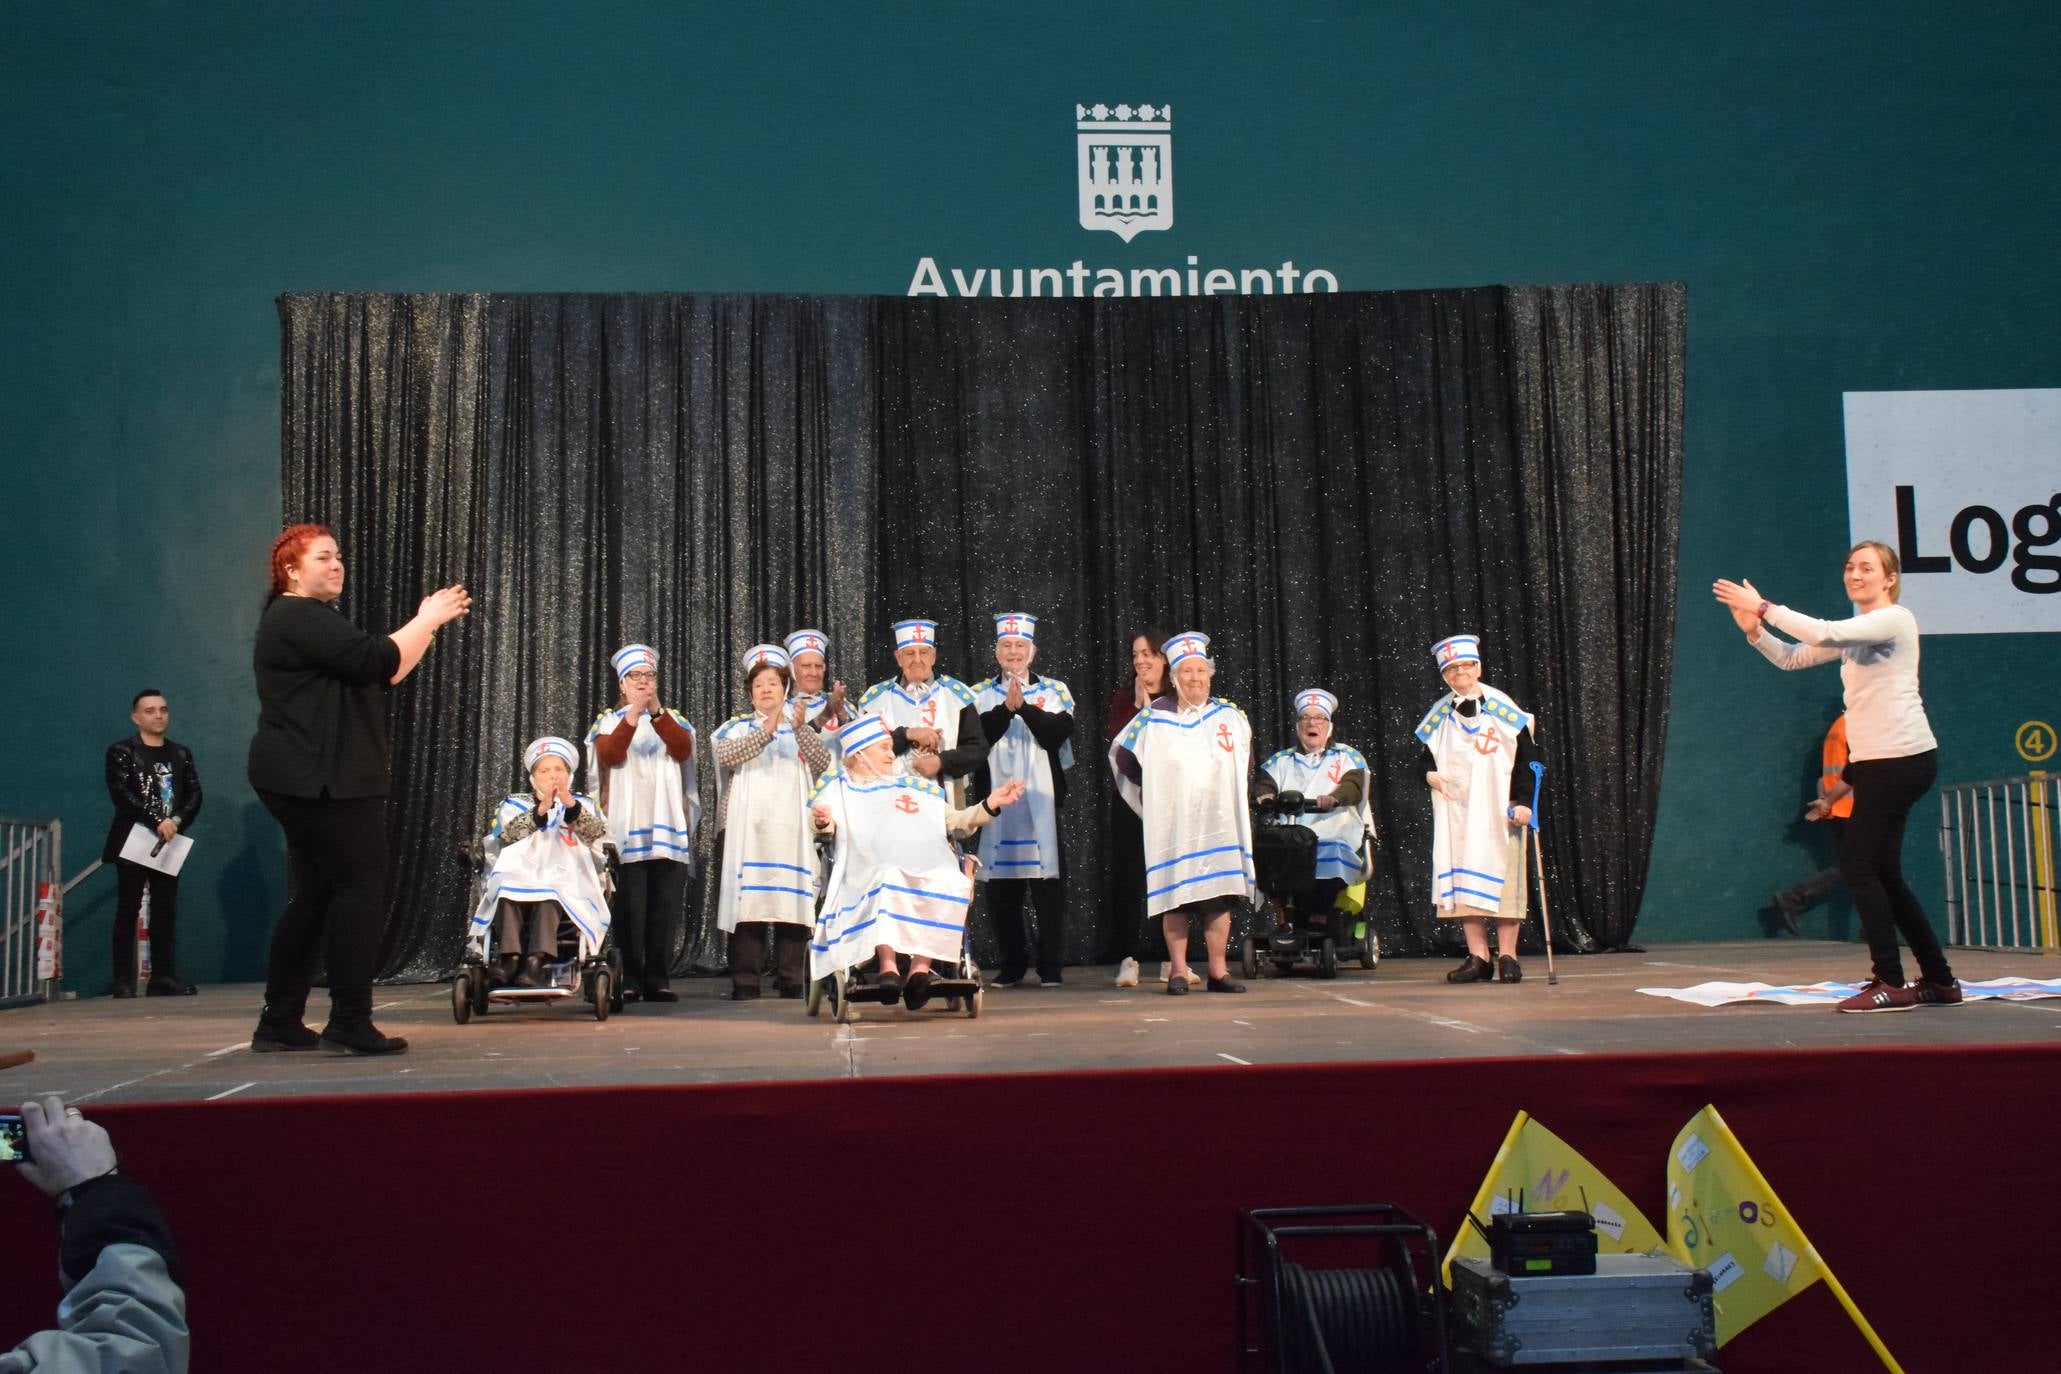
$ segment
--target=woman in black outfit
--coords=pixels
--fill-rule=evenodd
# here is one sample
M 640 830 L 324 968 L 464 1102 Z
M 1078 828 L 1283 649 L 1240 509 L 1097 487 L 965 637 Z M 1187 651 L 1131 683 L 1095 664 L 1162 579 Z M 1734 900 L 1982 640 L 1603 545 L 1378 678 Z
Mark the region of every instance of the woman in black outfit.
M 1116 895 L 1108 906 L 1100 962 L 1119 964 L 1120 986 L 1134 985 L 1139 973 L 1135 959 L 1157 951 L 1156 924 L 1146 918 L 1144 840 L 1142 822 L 1120 799 L 1111 807 L 1110 868 Z M 1147 627 L 1130 638 L 1130 670 L 1112 696 L 1107 719 L 1106 751 L 1140 711 L 1175 690 L 1161 646 L 1172 635 L 1158 627 Z
M 371 1023 L 372 984 L 383 925 L 387 850 L 382 808 L 390 777 L 382 690 L 408 676 L 426 651 L 437 628 L 470 610 L 470 598 L 461 585 L 425 597 L 413 619 L 389 636 L 373 636 L 350 624 L 333 605 L 343 589 L 344 565 L 329 529 L 302 523 L 284 530 L 271 549 L 271 589 L 256 635 L 254 662 L 260 717 L 249 755 L 248 779 L 286 835 L 290 898 L 271 940 L 265 1006 L 251 1041 L 253 1052 L 321 1049 L 334 1054 L 382 1054 L 406 1050 L 406 1040 L 382 1035 Z M 317 952 L 327 962 L 331 1017 L 319 1035 L 302 1022 Z

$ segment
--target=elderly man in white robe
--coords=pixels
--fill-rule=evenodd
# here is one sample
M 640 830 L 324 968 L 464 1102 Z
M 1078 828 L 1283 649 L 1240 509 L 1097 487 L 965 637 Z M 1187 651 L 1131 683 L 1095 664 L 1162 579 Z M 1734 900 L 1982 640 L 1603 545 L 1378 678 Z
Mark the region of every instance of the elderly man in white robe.
M 1537 757 L 1531 716 L 1506 694 L 1482 682 L 1479 637 L 1460 633 L 1433 645 L 1434 659 L 1450 691 L 1433 705 L 1414 732 L 1423 744 L 1422 766 L 1433 797 L 1434 832 L 1432 874 L 1433 900 L 1437 917 L 1462 923 L 1468 955 L 1447 977 L 1449 983 L 1522 981 L 1517 945 L 1527 908 L 1525 841 L 1531 809 L 1512 780 Z M 1492 965 L 1488 924 L 1496 924 L 1496 954 Z
M 1243 994 L 1246 986 L 1230 978 L 1227 956 L 1232 914 L 1255 894 L 1255 869 L 1247 791 L 1251 765 L 1251 729 L 1243 710 L 1211 692 L 1215 669 L 1208 636 L 1191 629 L 1175 636 L 1163 646 L 1175 688 L 1172 708 L 1156 703 L 1137 714 L 1111 747 L 1110 761 L 1122 799 L 1142 818 L 1145 837 L 1147 916 L 1160 916 L 1169 953 L 1168 994 L 1185 995 L 1193 976 L 1187 960 L 1191 924 L 1202 923 L 1207 955 L 1207 991 Z
M 974 777 L 972 794 L 978 798 L 1008 780 L 1025 783 L 1024 800 L 981 833 L 978 879 L 986 887 L 988 912 L 1001 947 L 1001 965 L 994 982 L 999 988 L 1021 985 L 1030 966 L 1030 941 L 1025 918 L 1027 905 L 1036 912 L 1036 970 L 1041 988 L 1060 985 L 1066 960 L 1065 886 L 1058 817 L 1066 792 L 1066 770 L 1072 766 L 1073 699 L 1066 683 L 1033 674 L 1037 617 L 1020 611 L 995 615 L 997 673 L 973 688 L 988 751 L 984 766 Z
M 599 878 L 599 844 L 607 835 L 607 819 L 592 798 L 570 790 L 578 755 L 570 740 L 548 735 L 532 742 L 522 754 L 532 791 L 507 795 L 497 808 L 484 843 L 490 865 L 473 921 L 476 931 L 497 920 L 499 964 L 493 975 L 498 984 L 526 988 L 539 986 L 546 964 L 557 959 L 559 921 L 570 914 L 597 947 L 608 924 L 605 893 Z M 524 926 L 528 927 L 527 953 L 524 948 Z
M 717 774 L 718 874 L 717 927 L 728 934 L 733 1000 L 755 1000 L 760 996 L 767 945 L 773 945 L 776 989 L 781 998 L 799 998 L 805 987 L 807 937 L 815 921 L 816 859 L 806 817 L 807 798 L 829 763 L 829 751 L 820 734 L 807 724 L 807 707 L 800 699 L 788 703 L 789 658 L 779 646 L 759 643 L 744 654 L 743 671 L 753 710 L 727 719 L 712 735 Z
M 810 817 L 815 832 L 836 841 L 836 854 L 811 948 L 811 976 L 820 978 L 875 957 L 884 1003 L 919 1009 L 929 1001 L 934 961 L 959 958 L 977 859 L 957 856 L 950 837 L 975 832 L 1023 795 L 1021 782 L 1004 783 L 983 801 L 958 810 L 948 806 L 942 787 L 899 764 L 885 720 L 862 714 L 838 733 L 844 768 L 823 778 L 811 799 Z M 905 984 L 898 965 L 901 955 L 910 960 Z
M 909 767 L 919 776 L 938 783 L 954 807 L 964 802 L 964 781 L 980 767 L 988 748 L 971 688 L 956 678 L 936 672 L 936 621 L 909 618 L 892 625 L 898 676 L 870 686 L 858 701 L 858 713 L 880 716 L 891 728 L 894 752 L 898 757 L 907 756 Z
M 1318 687 L 1295 694 L 1297 748 L 1279 750 L 1263 762 L 1252 786 L 1255 801 L 1285 793 L 1298 794 L 1318 810 L 1285 820 L 1313 831 L 1317 839 L 1314 873 L 1309 891 L 1294 896 L 1290 904 L 1302 925 L 1329 933 L 1341 925 L 1335 903 L 1346 887 L 1364 881 L 1372 872 L 1373 821 L 1368 799 L 1370 771 L 1364 755 L 1332 738 L 1337 697 Z
M 832 734 L 849 716 L 845 684 L 840 680 L 830 683 L 827 662 L 829 639 L 823 631 L 811 628 L 794 630 L 784 638 L 783 647 L 788 659 L 793 698 L 803 707 L 807 724 L 823 734 Z

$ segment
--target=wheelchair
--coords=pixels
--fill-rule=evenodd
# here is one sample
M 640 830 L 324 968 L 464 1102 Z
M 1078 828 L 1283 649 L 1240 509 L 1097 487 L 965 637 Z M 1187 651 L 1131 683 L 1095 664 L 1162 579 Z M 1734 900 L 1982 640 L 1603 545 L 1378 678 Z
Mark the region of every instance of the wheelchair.
M 1271 964 L 1275 976 L 1285 976 L 1308 964 L 1320 979 L 1336 979 L 1343 959 L 1357 959 L 1364 970 L 1376 970 L 1380 959 L 1379 936 L 1366 912 L 1355 915 L 1333 908 L 1313 913 L 1299 912 L 1296 899 L 1308 897 L 1315 890 L 1318 836 L 1297 820 L 1320 809 L 1314 800 L 1296 792 L 1279 792 L 1255 801 L 1254 854 L 1257 882 L 1272 913 L 1272 929 L 1246 935 L 1240 948 L 1241 973 L 1248 979 L 1257 977 L 1264 964 Z
M 936 1005 L 949 1014 L 962 1014 L 968 1019 L 978 1019 L 984 1004 L 984 985 L 979 968 L 972 955 L 970 921 L 962 936 L 958 958 L 948 963 L 933 958 L 930 1002 L 915 1012 L 918 1016 Z M 808 981 L 804 998 L 806 1015 L 817 1018 L 828 1005 L 834 1019 L 841 1024 L 853 1024 L 858 1018 L 858 1006 L 867 1002 L 887 1006 L 886 994 L 874 975 L 867 975 L 857 965 Z M 821 872 L 829 872 L 829 841 L 817 840 Z M 906 986 L 908 955 L 898 958 L 898 972 Z M 902 994 L 898 989 L 894 999 L 899 1002 Z
M 532 1007 L 585 1003 L 599 1022 L 624 1009 L 622 968 L 610 928 L 605 925 L 598 941 L 590 939 L 561 909 L 554 950 L 545 965 L 543 979 L 536 987 L 518 987 L 495 982 L 492 947 L 499 918 L 470 933 L 463 961 L 451 980 L 452 1012 L 455 1023 L 466 1025 L 474 1015 L 485 1016 L 493 1005 Z M 469 912 L 478 906 L 492 857 L 484 840 L 468 835 L 459 842 L 459 860 L 472 874 Z M 609 891 L 618 860 L 612 844 L 604 848 Z M 604 906 L 604 917 L 613 914 Z

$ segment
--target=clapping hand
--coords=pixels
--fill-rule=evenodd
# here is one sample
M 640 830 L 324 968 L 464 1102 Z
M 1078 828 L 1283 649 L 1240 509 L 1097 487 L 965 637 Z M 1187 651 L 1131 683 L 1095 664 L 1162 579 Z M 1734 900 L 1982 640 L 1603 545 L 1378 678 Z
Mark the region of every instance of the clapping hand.
M 1024 794 L 1027 789 L 1024 780 L 1016 779 L 1009 781 L 994 789 L 986 799 L 989 808 L 997 811 L 1018 801 Z
M 907 742 L 912 747 L 928 751 L 935 751 L 941 742 L 941 734 L 937 729 L 928 727 L 909 727 L 904 733 Z
M 1024 704 L 1023 680 L 1019 675 L 1012 673 L 1007 676 L 1009 685 L 1005 698 L 1005 704 L 1008 710 L 1013 713 L 1019 711 Z
M 419 604 L 417 617 L 429 620 L 433 626 L 439 626 L 468 614 L 473 600 L 462 584 L 454 584 L 429 594 Z
M 1718 579 L 1713 587 L 1716 600 L 1733 612 L 1736 621 L 1740 612 L 1750 613 L 1758 622 L 1758 609 L 1765 599 L 1750 581 L 1733 582 L 1726 579 Z

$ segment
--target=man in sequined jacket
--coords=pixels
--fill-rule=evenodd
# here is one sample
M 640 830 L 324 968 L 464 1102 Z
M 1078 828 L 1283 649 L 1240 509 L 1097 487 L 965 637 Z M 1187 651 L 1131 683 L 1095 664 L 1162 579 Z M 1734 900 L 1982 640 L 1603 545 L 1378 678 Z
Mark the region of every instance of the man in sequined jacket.
M 133 697 L 131 717 L 137 733 L 108 747 L 105 759 L 105 783 L 114 812 L 101 857 L 117 870 L 117 899 L 112 938 L 113 996 L 133 997 L 138 989 L 136 922 L 145 891 L 149 894 L 152 965 L 146 995 L 189 995 L 197 989 L 177 976 L 176 955 L 177 878 L 119 857 L 133 827 L 140 825 L 164 842 L 190 829 L 202 806 L 202 791 L 191 751 L 167 737 L 170 710 L 163 692 L 147 687 Z

